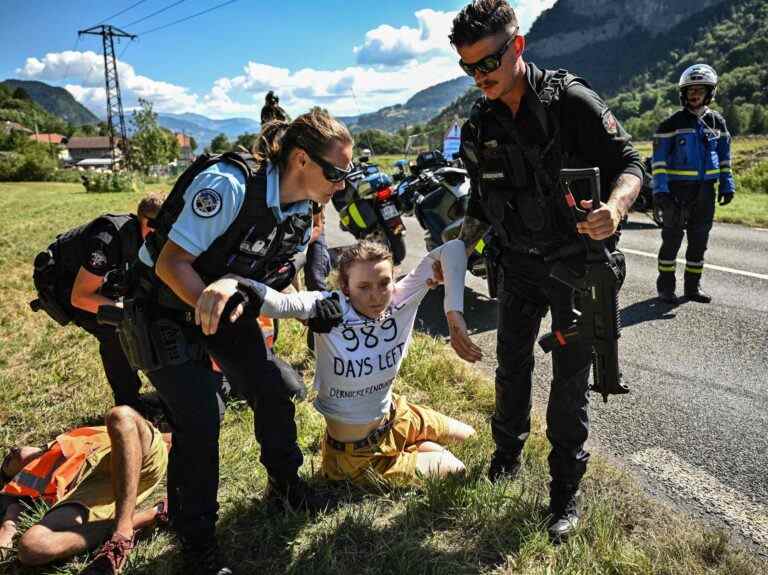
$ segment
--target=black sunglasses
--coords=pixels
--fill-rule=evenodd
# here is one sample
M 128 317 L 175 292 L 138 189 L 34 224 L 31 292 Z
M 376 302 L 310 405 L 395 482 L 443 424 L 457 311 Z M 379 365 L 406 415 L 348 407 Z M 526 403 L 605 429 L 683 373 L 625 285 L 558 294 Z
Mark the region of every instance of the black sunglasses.
M 501 66 L 503 57 L 510 45 L 517 36 L 517 27 L 512 35 L 502 46 L 497 52 L 489 55 L 472 64 L 467 63 L 459 59 L 459 64 L 466 74 L 473 78 L 477 70 L 483 74 L 489 74 L 495 71 Z
M 330 162 L 318 156 L 317 156 L 305 149 L 305 151 L 310 158 L 321 167 L 324 176 L 330 183 L 338 183 L 344 181 L 349 176 L 352 171 L 352 166 L 345 170 L 334 165 Z

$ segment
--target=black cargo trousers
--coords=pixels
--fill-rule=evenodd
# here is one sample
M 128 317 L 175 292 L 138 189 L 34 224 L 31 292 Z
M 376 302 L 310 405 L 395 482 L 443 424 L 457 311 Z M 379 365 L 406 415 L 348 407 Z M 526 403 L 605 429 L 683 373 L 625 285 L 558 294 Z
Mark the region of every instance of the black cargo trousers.
M 716 193 L 715 188 L 715 180 L 698 182 L 671 182 L 668 189 L 673 201 L 663 213 L 662 242 L 658 255 L 659 267 L 658 290 L 675 289 L 675 271 L 677 254 L 681 246 L 685 230 L 687 234 L 686 265 L 684 276 L 686 291 L 699 285 L 704 265 L 704 258 L 714 218 Z
M 142 383 L 137 373 L 130 365 L 120 343 L 116 329 L 112 326 L 99 324 L 96 319 L 96 315 L 69 306 L 74 323 L 95 337 L 99 342 L 99 351 L 106 377 L 114 396 L 115 405 L 127 405 L 138 411 L 143 412 L 139 393 Z
M 577 320 L 574 311 L 574 290 L 549 276 L 551 267 L 541 256 L 505 253 L 502 259 L 503 277 L 499 292 L 495 413 L 491 421 L 492 434 L 498 450 L 511 457 L 519 456 L 530 433 L 532 396 L 533 353 L 542 320 L 549 308 L 552 316 L 552 329 L 565 330 Z M 586 470 L 589 455 L 584 449 L 589 430 L 588 403 L 589 376 L 591 365 L 591 346 L 578 341 L 569 341 L 568 346 L 552 350 L 553 375 L 546 415 L 548 439 L 552 448 L 548 459 L 553 484 L 577 485 Z M 583 270 L 584 259 L 582 255 L 567 264 Z
M 220 424 L 217 374 L 213 372 L 208 358 L 204 357 L 152 371 L 148 375 L 168 409 L 173 433 L 168 469 L 168 491 L 170 515 L 175 529 L 182 539 L 193 543 L 209 541 L 214 535 L 218 509 L 217 496 L 219 476 L 219 440 Z M 295 478 L 303 460 L 297 441 L 297 430 L 294 418 L 295 409 L 290 388 L 285 384 L 278 367 L 272 360 L 272 352 L 267 348 L 256 317 L 243 316 L 234 325 L 222 321 L 216 334 L 206 337 L 194 323 L 177 321 L 188 343 L 200 347 L 216 361 L 237 394 L 246 399 L 254 412 L 255 436 L 261 447 L 260 459 L 270 477 L 279 482 L 287 482 Z

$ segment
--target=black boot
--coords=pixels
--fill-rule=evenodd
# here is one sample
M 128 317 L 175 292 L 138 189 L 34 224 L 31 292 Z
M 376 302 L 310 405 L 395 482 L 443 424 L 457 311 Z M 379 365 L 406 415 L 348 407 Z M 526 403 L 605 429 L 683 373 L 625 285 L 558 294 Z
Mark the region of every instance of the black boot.
M 269 505 L 280 507 L 285 511 L 304 511 L 315 513 L 326 510 L 330 505 L 330 500 L 318 493 L 301 478 L 296 477 L 288 481 L 279 481 L 270 477 L 265 491 L 264 500 Z
M 492 457 L 488 473 L 489 480 L 495 483 L 503 479 L 514 480 L 519 473 L 521 466 L 521 459 L 519 454 L 512 454 L 496 449 Z
M 569 484 L 557 483 L 553 481 L 550 487 L 550 502 L 549 511 L 551 515 L 548 525 L 548 532 L 550 537 L 553 542 L 558 543 L 566 540 L 575 530 L 579 521 L 579 512 L 577 507 L 580 496 L 577 484 Z
M 675 276 L 674 272 L 660 271 L 656 283 L 658 296 L 661 301 L 670 304 L 677 304 L 677 298 L 675 294 Z
M 712 296 L 701 290 L 700 285 L 700 275 L 686 274 L 685 281 L 684 295 L 688 300 L 703 303 L 710 303 L 712 300 Z
M 217 543 L 215 539 L 207 539 L 209 540 L 189 541 L 182 541 L 183 567 L 182 575 L 232 575 L 233 571 L 225 565 L 220 553 Z

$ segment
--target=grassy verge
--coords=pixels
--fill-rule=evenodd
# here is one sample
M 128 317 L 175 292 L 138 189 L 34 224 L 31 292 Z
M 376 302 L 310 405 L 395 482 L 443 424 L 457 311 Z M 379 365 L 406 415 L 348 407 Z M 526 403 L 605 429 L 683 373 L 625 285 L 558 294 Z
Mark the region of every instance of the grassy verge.
M 221 437 L 220 533 L 224 550 L 241 573 L 349 574 L 434 573 L 614 574 L 747 575 L 763 573 L 766 567 L 730 544 L 726 534 L 699 527 L 647 499 L 629 476 L 595 456 L 584 484 L 585 526 L 564 546 L 552 546 L 546 538 L 547 444 L 538 423 L 526 449 L 524 472 L 519 480 L 492 486 L 483 477 L 493 445 L 487 421 L 493 406 L 493 389 L 486 377 L 457 360 L 442 342 L 418 334 L 397 384 L 399 392 L 476 426 L 479 435 L 454 451 L 469 467 L 466 479 L 427 482 L 420 488 L 365 493 L 345 486 L 324 486 L 340 499 L 339 507 L 313 519 L 303 515 L 274 516 L 260 502 L 266 479 L 258 458 L 250 410 L 239 404 L 228 410 Z M 32 314 L 26 306 L 31 296 L 31 262 L 35 254 L 58 232 L 108 210 L 119 212 L 133 208 L 139 194 L 92 195 L 79 192 L 76 186 L 37 184 L 19 186 L 0 184 L 0 195 L 6 204 L 0 220 L 4 234 L 0 242 L 0 378 L 0 446 L 18 442 L 38 444 L 73 426 L 96 421 L 109 406 L 110 394 L 100 365 L 95 340 L 74 327 L 61 328 L 41 314 Z M 172 536 L 156 532 L 146 537 L 133 556 L 127 573 L 167 574 L 179 566 Z M 323 426 L 321 417 L 305 402 L 296 410 L 301 444 L 306 457 L 303 473 L 312 478 L 319 465 L 319 439 Z M 296 322 L 284 322 L 278 352 L 310 378 L 313 366 L 304 346 L 304 329 Z M 41 572 L 75 575 L 86 557 Z M 30 572 L 11 562 L 0 565 L 0 572 L 11 574 Z

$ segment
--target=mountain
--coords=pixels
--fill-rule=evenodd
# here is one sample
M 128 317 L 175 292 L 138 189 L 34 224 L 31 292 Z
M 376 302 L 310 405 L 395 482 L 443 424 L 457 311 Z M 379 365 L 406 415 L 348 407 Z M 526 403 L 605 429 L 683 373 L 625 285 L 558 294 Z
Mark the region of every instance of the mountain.
M 404 104 L 400 104 L 383 108 L 375 112 L 352 117 L 339 117 L 353 132 L 371 129 L 378 129 L 390 132 L 394 132 L 402 128 L 407 124 L 411 125 L 428 121 L 445 107 L 466 91 L 468 87 L 472 85 L 472 79 L 467 76 L 463 76 L 458 78 L 437 84 L 415 94 Z
M 764 0 L 650 0 L 638 3 L 633 0 L 560 0 L 535 21 L 527 37 L 526 59 L 542 67 L 568 69 L 585 78 L 603 96 L 631 134 L 637 137 L 649 137 L 660 120 L 678 106 L 677 82 L 682 70 L 697 62 L 705 62 L 715 67 L 720 77 L 716 102 L 724 111 L 731 133 L 738 133 L 744 125 L 754 132 L 768 131 L 763 115 L 768 111 L 768 69 L 764 64 L 768 56 L 768 3 Z M 465 119 L 479 92 L 474 88 L 441 112 L 430 124 L 443 126 L 456 115 Z M 751 120 L 756 114 L 760 120 Z
M 198 114 L 190 113 L 175 114 L 167 113 L 158 113 L 158 120 L 159 125 L 172 131 L 182 133 L 194 137 L 198 144 L 198 150 L 205 148 L 216 135 L 223 133 L 232 141 L 245 132 L 256 133 L 260 131 L 260 123 L 247 118 L 233 118 L 218 120 L 212 119 Z
M 48 112 L 74 125 L 93 124 L 98 123 L 99 118 L 81 104 L 64 88 L 56 87 L 37 81 L 28 81 L 9 79 L 0 83 L 13 91 L 21 87 L 30 97 L 32 101 L 39 105 Z

